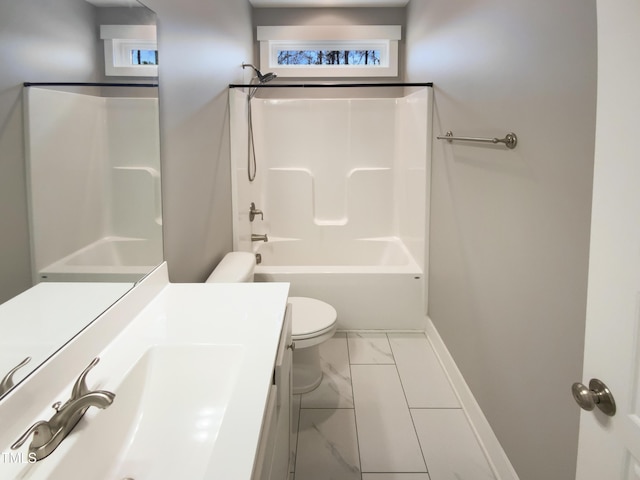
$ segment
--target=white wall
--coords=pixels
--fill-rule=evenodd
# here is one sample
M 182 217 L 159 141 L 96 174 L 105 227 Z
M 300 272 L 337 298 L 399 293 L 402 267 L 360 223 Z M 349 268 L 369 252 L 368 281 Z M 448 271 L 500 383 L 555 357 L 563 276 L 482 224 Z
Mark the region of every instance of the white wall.
M 251 10 L 248 2 L 220 0 L 200 1 L 149 0 L 144 3 L 157 13 L 160 62 L 159 66 L 164 238 L 165 258 L 168 262 L 171 282 L 203 281 L 224 254 L 232 249 L 230 167 L 228 112 L 228 83 L 242 83 L 243 75 L 241 64 L 253 58 L 253 39 L 251 27 Z
M 435 134 L 451 130 L 460 135 L 499 137 L 513 130 L 519 137 L 519 146 L 512 152 L 501 146 L 434 143 L 433 157 L 430 294 L 429 313 L 522 480 L 574 479 L 579 412 L 569 392 L 571 383 L 581 378 L 594 143 L 596 68 L 596 1 L 570 0 L 551 2 L 491 0 L 483 1 L 411 0 L 407 14 L 407 81 L 434 81 Z

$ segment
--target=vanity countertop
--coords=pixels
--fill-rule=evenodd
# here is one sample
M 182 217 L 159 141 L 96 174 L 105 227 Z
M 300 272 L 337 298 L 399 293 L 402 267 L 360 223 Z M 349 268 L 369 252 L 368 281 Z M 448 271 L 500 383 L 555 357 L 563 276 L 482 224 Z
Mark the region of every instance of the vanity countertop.
M 285 283 L 201 284 L 158 284 L 156 279 L 155 293 L 146 304 L 139 302 L 137 314 L 104 346 L 88 357 L 89 347 L 64 349 L 52 360 L 58 363 L 58 368 L 68 372 L 68 384 L 52 397 L 37 399 L 43 410 L 31 422 L 50 418 L 52 410 L 47 406 L 55 401 L 67 399 L 73 382 L 93 356 L 99 356 L 101 360 L 88 376 L 89 387 L 113 391 L 116 395 L 113 406 L 117 402 L 120 383 L 151 347 L 183 348 L 193 346 L 218 346 L 233 348 L 237 351 L 235 366 L 223 362 L 195 365 L 187 371 L 167 368 L 166 376 L 176 376 L 178 386 L 184 378 L 204 382 L 216 372 L 233 368 L 233 384 L 222 422 L 212 436 L 205 427 L 200 432 L 209 450 L 199 450 L 199 458 L 192 460 L 181 458 L 179 450 L 164 469 L 175 470 L 174 478 L 182 478 L 186 464 L 189 478 L 250 480 L 260 436 L 262 419 L 272 379 L 272 374 L 290 286 Z M 93 422 L 109 410 L 90 408 L 76 428 L 50 456 L 35 464 L 0 462 L 0 478 L 54 479 L 58 460 L 74 452 Z M 115 324 L 122 321 L 123 311 L 113 307 L 89 328 L 85 341 L 96 344 L 94 340 L 110 321 Z M 114 471 L 104 473 L 110 478 L 121 478 L 121 474 L 135 478 L 148 478 L 143 473 Z M 7 408 L 15 408 L 15 402 L 0 403 L 0 420 L 9 418 Z M 122 300 L 131 302 L 136 292 L 135 288 Z M 159 438 L 168 433 L 158 424 L 157 433 Z M 0 442 L 0 451 L 9 452 L 9 445 Z M 21 386 L 9 395 L 20 396 Z M 36 375 L 24 384 L 39 381 Z M 24 431 L 31 425 L 26 423 L 18 429 Z M 24 391 L 33 391 L 33 385 Z M 28 452 L 25 445 L 20 451 Z M 42 384 L 45 390 L 52 387 Z

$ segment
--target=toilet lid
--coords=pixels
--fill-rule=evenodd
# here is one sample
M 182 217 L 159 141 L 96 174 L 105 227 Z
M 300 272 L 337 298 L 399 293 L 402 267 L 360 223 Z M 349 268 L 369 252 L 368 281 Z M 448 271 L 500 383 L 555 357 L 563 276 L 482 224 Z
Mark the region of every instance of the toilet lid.
M 304 336 L 323 331 L 331 327 L 337 321 L 337 312 L 331 305 L 316 299 L 305 297 L 289 297 L 288 302 L 292 304 L 292 336 Z

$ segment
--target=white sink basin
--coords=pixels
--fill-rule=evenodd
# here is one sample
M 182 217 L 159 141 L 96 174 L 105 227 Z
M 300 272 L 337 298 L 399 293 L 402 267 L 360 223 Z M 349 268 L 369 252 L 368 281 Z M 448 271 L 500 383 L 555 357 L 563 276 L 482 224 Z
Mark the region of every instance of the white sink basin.
M 187 346 L 159 346 L 150 348 L 130 371 L 119 386 L 113 390 L 116 396 L 112 405 L 104 410 L 97 410 L 94 418 L 83 419 L 57 450 L 37 464 L 44 467 L 48 479 L 151 479 L 158 480 L 184 478 L 195 479 L 202 478 L 224 420 L 226 408 L 234 388 L 244 354 L 242 345 L 191 345 Z M 63 449 L 66 441 L 70 445 Z

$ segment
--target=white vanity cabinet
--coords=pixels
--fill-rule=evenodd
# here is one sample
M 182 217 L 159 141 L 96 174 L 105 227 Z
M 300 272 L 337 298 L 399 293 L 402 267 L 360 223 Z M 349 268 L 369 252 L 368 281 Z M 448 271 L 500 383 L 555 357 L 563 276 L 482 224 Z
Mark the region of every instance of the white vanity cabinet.
M 292 373 L 291 305 L 288 305 L 286 311 L 279 343 L 268 400 L 263 419 L 260 442 L 255 462 L 252 480 L 286 480 L 289 474 L 290 454 Z
M 0 451 L 15 455 L 0 464 L 0 479 L 65 480 L 72 478 L 105 478 L 135 478 L 209 480 L 287 479 L 289 470 L 291 410 L 291 318 L 287 305 L 289 285 L 284 283 L 171 284 L 164 264 L 138 284 L 62 349 L 3 397 L 0 407 Z M 81 421 L 81 426 L 68 435 L 49 457 L 33 464 L 14 460 L 28 459 L 28 443 L 14 452 L 9 448 L 32 424 L 52 417 L 50 404 L 70 398 L 78 373 L 97 356 L 101 360 L 90 373 L 89 388 L 99 388 L 115 393 L 114 403 L 105 409 L 89 408 Z M 172 409 L 178 413 L 167 417 L 166 412 Z M 189 462 L 178 462 L 175 458 L 188 458 Z

